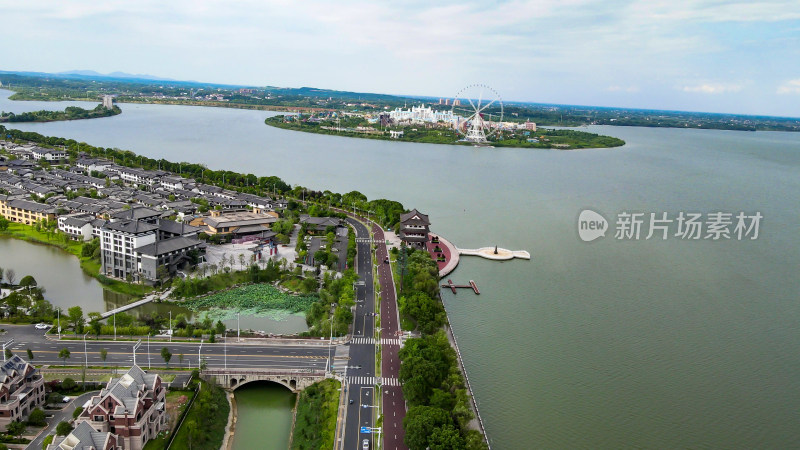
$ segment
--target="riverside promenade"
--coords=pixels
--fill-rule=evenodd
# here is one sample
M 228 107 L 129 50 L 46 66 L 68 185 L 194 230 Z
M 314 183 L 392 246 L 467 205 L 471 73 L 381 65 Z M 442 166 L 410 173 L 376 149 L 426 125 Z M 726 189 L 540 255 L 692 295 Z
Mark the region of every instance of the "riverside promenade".
M 439 271 L 439 277 L 442 278 L 451 273 L 457 266 L 460 260 L 459 251 L 453 244 L 444 238 L 431 232 L 430 234 L 431 239 L 426 242 L 426 248 L 435 262 L 436 260 Z M 445 258 L 445 261 L 438 261 L 438 257 L 441 253 Z M 431 241 L 438 239 L 440 243 L 435 243 Z M 439 252 L 435 251 L 437 247 L 442 251 Z

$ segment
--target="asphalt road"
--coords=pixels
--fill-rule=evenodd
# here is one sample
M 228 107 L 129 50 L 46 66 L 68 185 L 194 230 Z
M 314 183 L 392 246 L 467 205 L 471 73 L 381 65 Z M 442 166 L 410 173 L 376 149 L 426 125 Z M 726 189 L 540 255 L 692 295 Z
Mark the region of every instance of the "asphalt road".
M 378 262 L 377 272 L 381 288 L 381 337 L 384 343 L 381 348 L 381 371 L 383 380 L 390 379 L 399 380 L 400 360 L 398 354 L 400 349 L 399 340 L 401 333 L 395 287 L 391 271 L 391 265 L 384 262 L 389 256 L 382 229 L 378 225 L 373 225 L 373 235 L 376 242 L 376 258 Z M 381 393 L 383 402 L 383 450 L 404 450 L 408 448 L 404 443 L 404 435 L 403 420 L 406 414 L 406 409 L 402 389 L 398 382 L 381 386 Z
M 47 435 L 54 433 L 59 422 L 71 420 L 73 411 L 79 406 L 81 406 L 94 395 L 100 391 L 91 391 L 83 394 L 74 399 L 63 409 L 59 411 L 52 411 L 46 410 L 47 415 L 53 414 L 53 417 L 47 419 L 47 426 L 44 432 L 40 433 L 37 438 L 30 442 L 26 448 L 26 449 L 37 450 L 42 450 L 42 442 Z
M 198 367 L 198 353 L 206 361 L 209 368 L 235 368 L 308 369 L 324 370 L 328 357 L 328 347 L 324 345 L 307 346 L 299 345 L 260 345 L 236 343 L 236 338 L 229 336 L 227 346 L 220 337 L 217 343 L 189 343 L 151 342 L 148 349 L 148 340 L 143 340 L 135 355 L 137 365 L 143 368 L 162 368 L 167 366 L 161 355 L 162 348 L 167 347 L 172 354 L 169 366 L 173 368 L 180 367 Z M 58 341 L 46 339 L 42 330 L 37 330 L 31 325 L 4 325 L 7 333 L 0 337 L 0 342 L 7 342 L 13 338 L 10 350 L 28 360 L 27 349 L 31 349 L 34 355 L 33 364 L 108 366 L 118 365 L 122 367 L 131 366 L 134 362 L 133 341 L 99 341 L 87 340 L 85 346 L 82 340 L 75 341 L 65 340 Z M 62 348 L 69 348 L 70 356 L 66 361 L 58 356 Z M 107 357 L 104 362 L 100 355 L 101 349 L 106 349 Z M 180 357 L 183 353 L 182 363 Z
M 354 380 L 350 383 L 345 383 L 347 408 L 344 432 L 344 444 L 342 448 L 349 450 L 361 450 L 363 440 L 368 439 L 371 449 L 375 448 L 375 433 L 361 433 L 361 427 L 373 428 L 377 405 L 374 380 L 375 374 L 375 356 L 376 346 L 373 339 L 356 339 L 358 338 L 374 338 L 374 323 L 375 317 L 371 314 L 375 311 L 371 253 L 371 243 L 357 241 L 356 269 L 359 276 L 359 282 L 363 281 L 363 285 L 356 286 L 356 311 L 354 315 L 353 342 L 350 346 L 350 358 L 345 374 L 347 380 Z M 368 229 L 361 223 L 349 218 L 348 222 L 354 227 L 357 239 L 369 238 Z M 349 400 L 353 400 L 353 404 L 349 404 Z

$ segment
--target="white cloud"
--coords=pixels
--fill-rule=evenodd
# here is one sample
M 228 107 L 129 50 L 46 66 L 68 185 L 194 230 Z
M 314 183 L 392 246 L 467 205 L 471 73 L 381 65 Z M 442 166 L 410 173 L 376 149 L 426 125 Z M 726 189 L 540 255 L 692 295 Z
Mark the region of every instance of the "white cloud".
M 710 83 L 702 83 L 704 84 L 684 86 L 680 89 L 685 92 L 709 94 L 718 94 L 741 91 L 743 86 L 740 84 L 732 84 Z
M 640 91 L 640 88 L 637 86 L 625 86 L 611 85 L 613 86 L 607 86 L 606 91 L 611 92 L 620 92 L 635 93 Z
M 781 95 L 790 94 L 800 94 L 800 79 L 793 79 L 795 80 L 790 80 L 779 86 L 776 92 Z
M 310 86 L 359 91 L 445 96 L 472 82 L 487 82 L 511 100 L 610 105 L 630 99 L 629 106 L 683 108 L 704 110 L 732 99 L 747 110 L 746 95 L 767 94 L 773 103 L 787 98 L 776 95 L 796 93 L 800 86 L 777 76 L 800 72 L 797 27 L 800 22 L 800 0 L 694 0 L 688 3 L 671 0 L 506 0 L 495 3 L 477 0 L 409 0 L 401 2 L 293 0 L 135 0 L 54 2 L 47 0 L 7 2 L 3 9 L 4 32 L 0 39 L 4 51 L 0 69 L 57 71 L 86 68 L 106 73 L 117 70 L 183 79 L 255 85 Z M 678 92 L 716 94 L 742 92 L 742 95 L 674 95 Z M 759 79 L 758 85 L 740 81 Z

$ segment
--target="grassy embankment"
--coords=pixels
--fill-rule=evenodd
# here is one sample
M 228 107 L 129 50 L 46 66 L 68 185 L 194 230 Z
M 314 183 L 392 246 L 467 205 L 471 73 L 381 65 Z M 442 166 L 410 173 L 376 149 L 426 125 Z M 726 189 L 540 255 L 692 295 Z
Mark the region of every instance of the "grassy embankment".
M 82 243 L 77 241 L 65 240 L 62 234 L 38 231 L 32 226 L 11 222 L 7 230 L 0 231 L 0 235 L 35 243 L 56 247 L 79 258 L 81 268 L 86 274 L 95 278 L 107 289 L 120 293 L 137 297 L 141 297 L 153 289 L 147 286 L 134 284 L 111 279 L 100 274 L 100 262 L 90 257 L 81 256 Z
M 334 447 L 335 431 L 337 422 L 341 383 L 334 379 L 326 379 L 310 386 L 301 392 L 297 405 L 297 411 L 292 441 L 292 449 L 329 449 Z
M 229 415 L 230 407 L 225 391 L 220 387 L 201 380 L 200 392 L 188 412 L 176 435 L 172 444 L 172 448 L 179 449 L 208 450 L 216 450 L 220 448 L 224 437 Z
M 403 138 L 393 139 L 388 132 L 377 131 L 368 133 L 352 131 L 338 131 L 321 127 L 337 127 L 334 121 L 314 123 L 300 122 L 295 120 L 284 123 L 284 116 L 279 115 L 265 119 L 267 125 L 289 130 L 367 139 L 388 140 L 403 142 L 428 143 L 454 145 L 472 145 L 472 143 L 461 141 L 462 136 L 448 128 L 436 128 L 430 129 L 414 126 L 396 127 L 397 130 L 403 131 Z M 489 142 L 490 146 L 501 147 L 568 150 L 572 149 L 617 147 L 626 144 L 622 139 L 575 130 L 556 130 L 542 128 L 536 131 L 530 131 L 528 135 L 510 135 L 503 139 Z M 360 126 L 372 126 L 365 122 L 356 125 Z M 527 141 L 530 137 L 535 141 Z
M 169 431 L 159 433 L 158 436 L 148 441 L 143 450 L 164 450 L 169 441 L 169 438 L 181 415 L 189 403 L 189 399 L 194 395 L 194 391 L 180 390 L 172 390 L 167 392 L 165 401 L 167 411 L 169 415 Z

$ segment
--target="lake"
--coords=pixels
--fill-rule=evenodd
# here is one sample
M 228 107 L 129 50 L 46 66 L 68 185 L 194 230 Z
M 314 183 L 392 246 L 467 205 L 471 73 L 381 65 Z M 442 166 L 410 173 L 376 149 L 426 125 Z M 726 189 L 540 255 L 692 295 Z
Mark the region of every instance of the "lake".
M 495 448 L 557 448 L 680 447 L 777 448 L 797 445 L 800 414 L 800 285 L 800 238 L 800 134 L 647 128 L 589 127 L 584 130 L 621 137 L 628 143 L 622 148 L 570 151 L 480 148 L 353 139 L 302 133 L 268 127 L 263 123 L 269 112 L 179 106 L 122 104 L 123 114 L 111 118 L 41 124 L 12 124 L 16 128 L 80 140 L 95 145 L 128 149 L 147 156 L 203 163 L 213 168 L 280 176 L 289 183 L 341 192 L 357 190 L 372 198 L 390 198 L 430 215 L 433 229 L 464 249 L 495 245 L 531 251 L 532 260 L 499 263 L 465 257 L 451 277 L 456 283 L 476 280 L 482 295 L 442 293 L 492 443 Z M 577 230 L 577 215 L 586 207 L 603 214 L 613 228 L 617 214 L 701 212 L 762 213 L 759 239 L 685 240 L 677 238 L 629 240 L 615 240 L 613 231 L 591 244 L 580 241 Z M 0 110 L 19 112 L 21 102 L 10 101 L 0 96 Z M 66 105 L 46 103 L 47 109 L 62 109 Z

